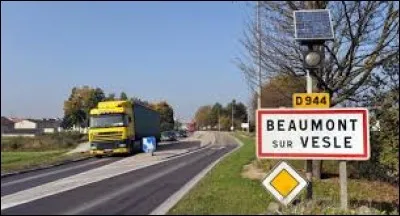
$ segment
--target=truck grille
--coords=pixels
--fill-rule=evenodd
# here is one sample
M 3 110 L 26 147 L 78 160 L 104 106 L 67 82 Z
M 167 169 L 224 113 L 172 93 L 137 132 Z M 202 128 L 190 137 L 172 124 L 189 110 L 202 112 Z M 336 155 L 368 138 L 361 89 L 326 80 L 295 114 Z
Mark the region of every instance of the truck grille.
M 122 138 L 122 132 L 100 132 L 93 135 L 93 140 L 96 141 L 106 141 L 117 140 L 121 140 Z
M 96 143 L 97 149 L 100 150 L 109 149 L 113 149 L 117 147 L 116 144 L 112 143 Z

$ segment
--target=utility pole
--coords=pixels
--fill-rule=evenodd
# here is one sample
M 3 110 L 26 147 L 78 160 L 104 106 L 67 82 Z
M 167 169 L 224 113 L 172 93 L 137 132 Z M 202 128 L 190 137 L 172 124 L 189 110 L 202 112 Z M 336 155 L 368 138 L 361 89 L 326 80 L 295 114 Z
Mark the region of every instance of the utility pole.
M 249 112 L 250 113 L 248 108 L 247 113 L 247 121 L 248 125 L 247 130 L 249 134 L 251 132 L 249 131 L 250 129 L 250 116 Z
M 218 107 L 218 131 L 220 131 L 220 110 Z
M 233 100 L 232 103 L 232 125 L 231 128 L 233 132 L 234 129 L 234 108 L 235 100 Z
M 257 18 L 257 24 L 258 42 L 258 77 L 259 75 L 258 84 L 258 95 L 257 93 L 258 99 L 258 109 L 261 109 L 261 98 L 262 90 L 261 71 L 261 49 L 262 51 L 261 45 L 262 47 L 261 38 L 261 24 L 259 11 L 260 5 L 258 0 L 257 2 L 257 6 L 256 10 Z

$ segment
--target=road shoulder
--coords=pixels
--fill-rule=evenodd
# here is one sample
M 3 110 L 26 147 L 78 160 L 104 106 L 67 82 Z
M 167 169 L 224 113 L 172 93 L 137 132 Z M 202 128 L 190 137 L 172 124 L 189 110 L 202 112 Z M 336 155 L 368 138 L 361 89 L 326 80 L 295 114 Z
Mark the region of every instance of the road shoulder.
M 236 151 L 243 146 L 243 144 L 240 140 L 235 137 L 233 137 L 236 141 L 238 145 L 238 146 L 233 149 L 233 150 L 226 154 L 222 157 L 214 162 L 204 169 L 187 183 L 179 190 L 172 195 L 165 201 L 149 214 L 152 215 L 164 215 L 168 213 L 191 189 L 200 181 L 221 161 Z M 215 143 L 215 138 L 214 141 Z

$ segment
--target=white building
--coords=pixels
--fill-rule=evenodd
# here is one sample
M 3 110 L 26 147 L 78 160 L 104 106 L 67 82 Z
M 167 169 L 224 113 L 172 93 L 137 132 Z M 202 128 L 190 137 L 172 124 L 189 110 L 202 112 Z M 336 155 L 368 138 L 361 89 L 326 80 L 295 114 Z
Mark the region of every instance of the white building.
M 15 122 L 14 127 L 16 129 L 36 129 L 38 125 L 37 122 L 36 122 L 32 120 L 25 119 L 18 122 Z

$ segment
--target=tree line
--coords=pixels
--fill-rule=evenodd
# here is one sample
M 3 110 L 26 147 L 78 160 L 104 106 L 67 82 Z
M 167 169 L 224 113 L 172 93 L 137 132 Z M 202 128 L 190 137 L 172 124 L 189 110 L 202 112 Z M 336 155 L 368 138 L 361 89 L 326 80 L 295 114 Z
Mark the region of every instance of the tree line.
M 222 131 L 226 131 L 230 130 L 232 124 L 234 128 L 237 129 L 241 127 L 241 123 L 246 123 L 248 118 L 247 113 L 247 107 L 241 102 L 237 103 L 234 99 L 232 102 L 228 103 L 225 107 L 220 103 L 217 102 L 213 105 L 206 105 L 199 107 L 195 114 L 195 119 L 196 125 L 199 129 L 216 130 L 220 129 Z M 232 121 L 232 115 L 233 117 L 233 124 Z
M 116 97 L 114 93 L 110 93 L 106 96 L 104 92 L 101 88 L 92 88 L 88 86 L 84 86 L 82 87 L 74 87 L 68 99 L 64 101 L 64 105 L 63 108 L 64 112 L 64 116 L 62 121 L 61 126 L 66 129 L 72 128 L 74 126 L 86 128 L 89 124 L 89 114 L 90 110 L 96 107 L 98 103 L 102 101 L 125 100 L 129 100 L 133 103 L 140 103 L 150 107 L 160 113 L 160 127 L 162 131 L 171 130 L 174 128 L 174 111 L 172 107 L 165 101 L 155 102 L 152 103 L 142 99 L 135 97 L 129 98 L 125 92 L 121 92 L 120 96 Z

